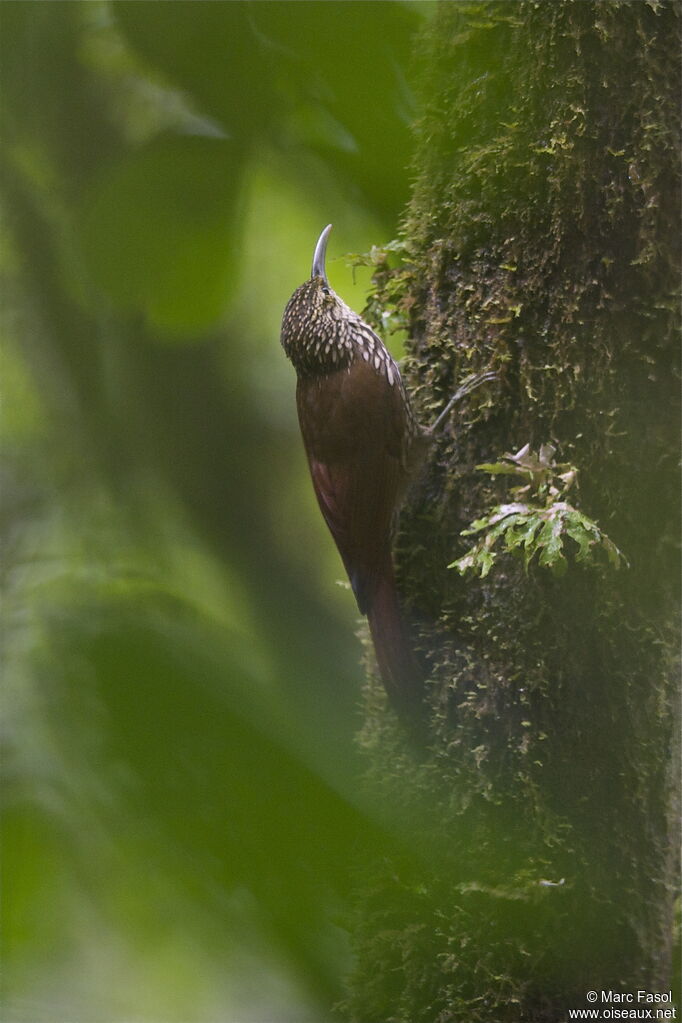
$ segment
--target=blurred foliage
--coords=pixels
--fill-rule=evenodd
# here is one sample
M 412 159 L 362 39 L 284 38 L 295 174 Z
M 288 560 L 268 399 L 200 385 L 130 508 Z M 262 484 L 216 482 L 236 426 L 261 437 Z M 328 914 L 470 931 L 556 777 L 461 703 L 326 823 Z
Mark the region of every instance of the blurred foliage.
M 333 220 L 335 253 L 393 237 L 407 195 L 413 109 L 407 75 L 416 34 L 431 4 L 278 2 L 9 3 L 0 5 L 2 128 L 2 442 L 4 563 L 3 1016 L 14 1021 L 158 1019 L 319 1020 L 338 993 L 349 958 L 343 927 L 355 858 L 396 844 L 390 821 L 359 800 L 352 737 L 360 671 L 352 597 L 334 581 L 343 574 L 312 499 L 295 420 L 292 373 L 278 346 L 280 310 L 307 272 L 319 226 Z M 361 307 L 367 279 L 330 259 L 330 274 L 350 304 Z
M 180 330 L 208 327 L 220 317 L 236 273 L 235 254 L 228 242 L 233 225 L 234 201 L 224 185 L 234 180 L 235 149 L 225 140 L 169 136 L 156 138 L 113 169 L 107 169 L 91 191 L 84 211 L 82 231 L 83 253 L 94 279 L 122 310 L 143 310 L 152 323 L 162 328 Z

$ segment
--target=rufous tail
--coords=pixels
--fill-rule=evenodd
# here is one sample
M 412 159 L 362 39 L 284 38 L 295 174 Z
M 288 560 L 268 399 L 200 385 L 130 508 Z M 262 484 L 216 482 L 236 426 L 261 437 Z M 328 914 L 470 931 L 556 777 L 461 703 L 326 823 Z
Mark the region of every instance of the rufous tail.
M 367 612 L 368 621 L 381 677 L 391 702 L 401 717 L 411 719 L 419 712 L 423 687 L 423 674 L 417 663 L 409 638 L 399 604 L 392 564 L 389 559 L 386 569 L 381 575 L 373 594 Z

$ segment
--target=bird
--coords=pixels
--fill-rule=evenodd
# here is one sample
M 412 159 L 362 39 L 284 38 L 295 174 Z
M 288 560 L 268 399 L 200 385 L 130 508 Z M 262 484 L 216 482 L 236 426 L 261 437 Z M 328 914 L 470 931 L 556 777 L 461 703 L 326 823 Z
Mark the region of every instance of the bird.
M 458 398 L 477 384 L 470 381 L 456 393 L 430 429 L 419 425 L 395 360 L 372 328 L 338 296 L 329 284 L 325 263 L 331 223 L 321 232 L 314 251 L 310 278 L 296 289 L 286 305 L 282 320 L 281 343 L 297 374 L 296 399 L 299 424 L 317 503 L 343 561 L 360 613 L 367 616 L 379 672 L 390 701 L 400 717 L 409 718 L 417 712 L 423 697 L 423 673 L 417 662 L 400 606 L 392 555 L 392 540 L 398 510 L 419 464 L 423 461 L 433 434 Z

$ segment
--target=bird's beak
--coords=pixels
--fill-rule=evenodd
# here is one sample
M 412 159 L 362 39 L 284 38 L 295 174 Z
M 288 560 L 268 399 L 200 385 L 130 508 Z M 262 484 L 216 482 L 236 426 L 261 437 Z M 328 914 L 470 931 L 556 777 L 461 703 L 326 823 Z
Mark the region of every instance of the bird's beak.
M 328 238 L 332 228 L 330 223 L 322 232 L 317 242 L 314 253 L 312 267 L 311 278 L 321 277 L 325 284 L 328 284 L 325 267 L 326 250 Z

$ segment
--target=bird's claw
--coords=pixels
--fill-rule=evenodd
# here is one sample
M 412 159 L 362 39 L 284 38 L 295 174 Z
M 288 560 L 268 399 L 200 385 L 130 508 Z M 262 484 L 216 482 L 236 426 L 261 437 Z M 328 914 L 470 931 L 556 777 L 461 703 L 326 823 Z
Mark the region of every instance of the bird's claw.
M 469 393 L 484 383 L 497 379 L 498 374 L 494 371 L 484 371 L 486 372 L 472 374 L 466 378 L 451 398 L 445 408 L 439 415 L 430 428 L 430 432 L 434 433 L 446 418 L 456 403 Z

